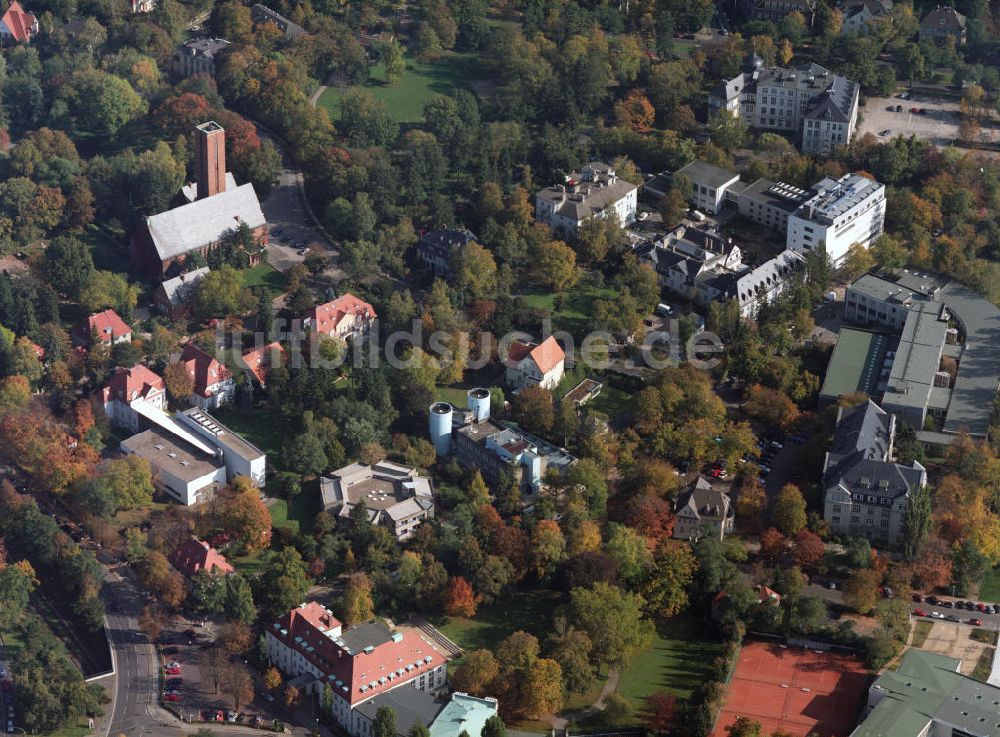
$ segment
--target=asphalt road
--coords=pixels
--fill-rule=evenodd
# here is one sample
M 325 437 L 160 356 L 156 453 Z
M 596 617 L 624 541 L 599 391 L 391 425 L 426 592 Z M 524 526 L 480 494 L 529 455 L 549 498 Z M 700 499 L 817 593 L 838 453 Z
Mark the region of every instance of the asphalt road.
M 104 733 L 105 737 L 123 734 L 129 737 L 142 737 L 156 724 L 165 720 L 166 714 L 160 710 L 157 701 L 159 683 L 157 657 L 153 647 L 139 628 L 137 619 L 144 603 L 144 597 L 135 588 L 130 580 L 110 570 L 105 577 L 104 598 L 109 604 L 107 625 L 116 671 L 110 694 L 112 701 L 108 706 L 108 712 L 111 716 Z

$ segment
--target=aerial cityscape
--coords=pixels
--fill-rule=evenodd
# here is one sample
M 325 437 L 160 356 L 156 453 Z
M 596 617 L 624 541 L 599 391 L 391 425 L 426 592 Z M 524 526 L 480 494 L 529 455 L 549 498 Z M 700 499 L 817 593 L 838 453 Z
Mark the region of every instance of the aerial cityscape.
M 28 737 L 671 737 L 1000 737 L 1000 3 L 986 0 L 208 0 L 0 0 L 0 733 Z

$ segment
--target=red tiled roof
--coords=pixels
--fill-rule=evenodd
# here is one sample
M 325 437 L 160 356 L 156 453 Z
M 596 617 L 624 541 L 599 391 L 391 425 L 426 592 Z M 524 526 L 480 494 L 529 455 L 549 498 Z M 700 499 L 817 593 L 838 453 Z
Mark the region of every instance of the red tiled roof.
M 171 563 L 186 576 L 191 577 L 200 570 L 204 570 L 210 573 L 215 572 L 226 574 L 234 572 L 234 568 L 223 555 L 206 543 L 194 538 L 189 538 L 180 545 L 171 556 Z
M 89 344 L 91 337 L 95 335 L 103 342 L 110 342 L 114 339 L 126 335 L 131 335 L 131 329 L 114 310 L 109 309 L 89 316 L 85 322 L 76 327 L 84 342 Z
M 352 315 L 363 320 L 372 320 L 377 317 L 373 306 L 350 293 L 347 293 L 332 301 L 315 307 L 309 315 L 313 331 L 329 335 L 331 331 L 336 331 L 346 316 Z
M 226 366 L 189 341 L 184 347 L 180 357 L 180 362 L 184 364 L 194 383 L 194 391 L 202 396 L 209 396 L 208 387 L 230 378 L 232 374 Z
M 543 375 L 549 372 L 565 359 L 565 353 L 554 337 L 551 336 L 540 344 L 532 347 L 521 342 L 513 342 L 508 352 L 508 359 L 513 364 L 519 364 L 525 357 L 530 356 Z
M 267 371 L 271 366 L 275 358 L 274 354 L 277 353 L 281 362 L 285 361 L 285 349 L 276 341 L 257 349 L 253 349 L 243 354 L 242 358 L 249 369 L 263 385 L 265 381 Z
M 10 5 L 7 11 L 0 20 L 9 30 L 14 39 L 19 42 L 25 42 L 29 41 L 34 32 L 33 29 L 37 21 L 35 16 L 31 13 L 25 12 L 18 1 L 14 0 Z
M 340 626 L 340 622 L 314 601 L 285 614 L 270 631 L 273 636 L 298 652 L 321 671 L 334 692 L 352 704 L 363 701 L 414 679 L 447 662 L 445 657 L 419 636 L 416 630 L 401 631 L 371 649 L 366 648 L 353 654 L 324 633 Z
M 145 399 L 157 392 L 165 392 L 165 385 L 163 379 L 143 364 L 138 364 L 132 368 L 116 367 L 108 385 L 104 390 L 104 402 L 118 400 L 127 403 L 138 398 Z

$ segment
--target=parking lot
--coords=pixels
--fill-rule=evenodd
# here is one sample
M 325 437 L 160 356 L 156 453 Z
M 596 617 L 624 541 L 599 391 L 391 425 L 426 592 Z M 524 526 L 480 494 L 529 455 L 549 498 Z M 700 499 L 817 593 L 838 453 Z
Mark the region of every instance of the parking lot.
M 934 100 L 918 96 L 912 96 L 907 99 L 896 97 L 874 97 L 868 98 L 862 110 L 863 119 L 858 126 L 857 136 L 869 132 L 882 139 L 911 135 L 930 140 L 941 147 L 951 145 L 957 138 L 960 119 L 958 102 Z M 904 112 L 893 112 L 888 109 L 901 106 Z M 923 110 L 923 115 L 910 111 L 915 108 Z M 879 135 L 886 130 L 890 131 L 886 136 Z

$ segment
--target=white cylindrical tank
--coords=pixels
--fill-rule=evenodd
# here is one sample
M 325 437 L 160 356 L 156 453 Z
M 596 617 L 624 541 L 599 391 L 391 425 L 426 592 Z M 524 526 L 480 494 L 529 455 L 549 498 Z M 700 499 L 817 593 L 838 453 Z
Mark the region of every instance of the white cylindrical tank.
M 484 388 L 473 388 L 467 392 L 467 407 L 473 414 L 474 421 L 479 422 L 490 419 L 490 402 L 491 396 L 489 390 Z
M 446 402 L 436 402 L 429 407 L 429 432 L 431 441 L 435 448 L 437 455 L 446 457 L 451 451 L 451 437 L 453 417 L 453 406 Z

